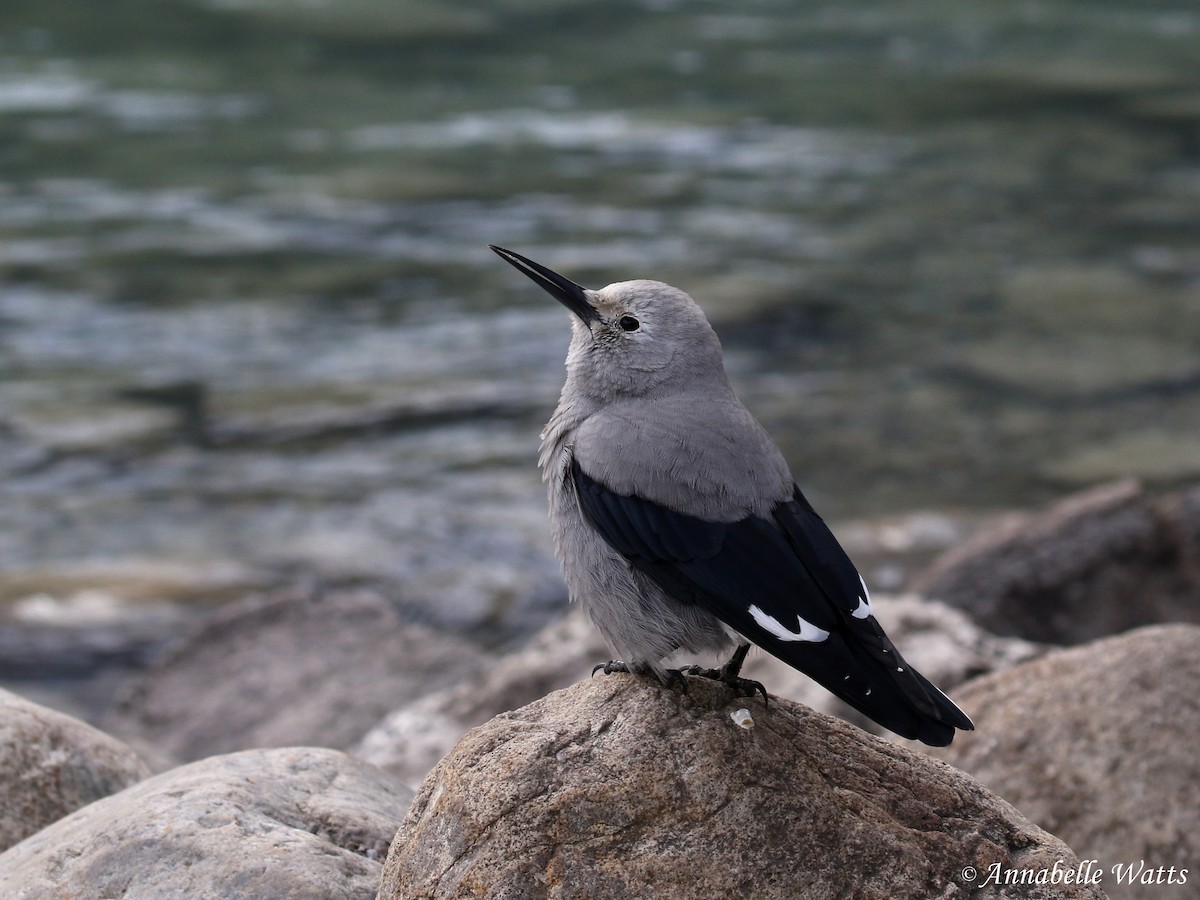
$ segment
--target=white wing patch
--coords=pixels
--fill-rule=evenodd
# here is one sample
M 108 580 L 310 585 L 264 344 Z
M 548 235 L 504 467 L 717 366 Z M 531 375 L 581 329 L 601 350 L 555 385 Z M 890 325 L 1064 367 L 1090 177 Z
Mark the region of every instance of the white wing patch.
M 859 597 L 859 603 L 856 609 L 852 611 L 851 615 L 856 618 L 865 619 L 873 614 L 873 609 L 871 602 L 870 595 L 864 580 L 860 573 L 859 577 L 863 592 L 863 596 Z
M 800 632 L 791 631 L 773 617 L 767 614 L 756 606 L 751 606 L 748 611 L 758 625 L 780 640 L 792 642 L 796 641 L 817 642 L 823 641 L 830 636 L 828 632 L 797 616 Z

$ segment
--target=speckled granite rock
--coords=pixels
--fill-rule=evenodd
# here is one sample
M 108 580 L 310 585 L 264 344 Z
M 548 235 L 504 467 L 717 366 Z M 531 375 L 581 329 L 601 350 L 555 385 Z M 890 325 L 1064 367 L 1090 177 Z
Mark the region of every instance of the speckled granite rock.
M 386 849 L 412 797 L 412 791 L 378 769 L 338 751 L 311 747 L 251 751 L 209 758 L 151 778 L 79 810 L 0 854 L 0 896 L 17 900 L 37 898 L 80 898 L 120 897 L 126 900 L 160 900 L 169 896 L 211 900 L 260 900 L 264 898 L 372 898 L 376 892 Z
M 146 763 L 128 746 L 80 721 L 0 689 L 0 852 L 84 805 L 121 790 L 151 775 Z
M 1114 899 L 1171 900 L 1193 897 L 1200 879 L 1200 703 L 1200 627 L 1187 624 L 1148 627 L 1047 655 L 1039 660 L 973 681 L 960 689 L 959 698 L 976 716 L 977 731 L 960 735 L 951 748 L 931 751 L 968 772 L 1022 810 L 1029 818 L 1063 838 L 1081 857 L 1097 859 L 1106 872 L 1103 886 Z M 1111 866 L 1140 863 L 1189 870 L 1189 884 L 1118 884 Z
M 637 896 L 803 898 L 868 897 L 922 897 L 1101 898 L 1103 893 L 1086 886 L 979 886 L 992 867 L 1034 871 L 1078 863 L 1071 850 L 969 777 L 949 766 L 794 703 L 776 699 L 769 705 L 732 696 L 723 686 L 696 680 L 685 695 L 632 676 L 616 675 L 577 684 L 470 731 L 424 782 L 388 856 L 379 896 L 382 900 L 422 897 L 623 898 Z M 749 709 L 753 725 L 733 719 L 740 706 Z

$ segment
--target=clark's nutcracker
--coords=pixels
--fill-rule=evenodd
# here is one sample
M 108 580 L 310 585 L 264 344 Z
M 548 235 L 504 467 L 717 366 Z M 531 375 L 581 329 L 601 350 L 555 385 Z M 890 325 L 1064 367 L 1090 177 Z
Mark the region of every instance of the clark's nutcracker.
M 738 676 L 751 641 L 809 676 L 856 709 L 897 734 L 938 746 L 950 744 L 956 729 L 973 729 L 972 722 L 954 703 L 905 661 L 875 619 L 867 586 L 835 538 L 798 489 L 778 448 L 736 397 L 725 375 L 720 342 L 700 308 L 681 290 L 657 281 L 635 279 L 592 291 L 512 251 L 490 247 L 574 313 L 565 384 L 558 405 L 542 435 L 539 463 L 547 485 L 554 542 L 572 599 L 578 601 L 619 658 L 596 669 L 655 674 L 666 684 L 685 684 L 682 673 L 719 679 L 750 695 L 765 688 Z M 676 651 L 722 651 L 735 644 L 732 659 L 719 669 L 666 669 L 662 660 Z

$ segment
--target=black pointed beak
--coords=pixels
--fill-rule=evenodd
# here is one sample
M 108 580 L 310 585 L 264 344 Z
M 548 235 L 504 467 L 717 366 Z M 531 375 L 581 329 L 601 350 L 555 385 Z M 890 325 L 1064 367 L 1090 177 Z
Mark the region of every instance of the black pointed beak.
M 587 292 L 583 287 L 555 272 L 527 258 L 504 248 L 489 244 L 489 247 L 503 259 L 528 276 L 586 324 L 599 320 L 599 314 L 587 299 Z

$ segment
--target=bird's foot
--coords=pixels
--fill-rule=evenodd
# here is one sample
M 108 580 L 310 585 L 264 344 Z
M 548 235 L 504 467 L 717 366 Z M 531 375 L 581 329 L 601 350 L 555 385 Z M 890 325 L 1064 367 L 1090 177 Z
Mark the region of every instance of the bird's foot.
M 595 665 L 591 673 L 593 677 L 598 672 L 603 671 L 605 675 L 619 673 L 639 674 L 641 670 L 621 660 L 611 660 L 606 662 Z
M 731 670 L 727 665 L 719 668 L 707 668 L 697 665 L 690 665 L 682 668 L 680 672 L 686 675 L 706 678 L 722 682 L 747 697 L 753 697 L 756 693 L 762 695 L 765 705 L 769 702 L 767 691 L 761 682 L 740 677 L 735 670 Z
M 592 676 L 601 671 L 605 674 L 624 673 L 639 675 L 649 674 L 653 671 L 650 667 L 643 664 L 632 664 L 619 660 L 612 660 L 598 664 L 592 669 Z M 659 677 L 663 684 L 668 687 L 679 686 L 685 694 L 687 690 L 686 681 L 680 669 L 666 669 Z

